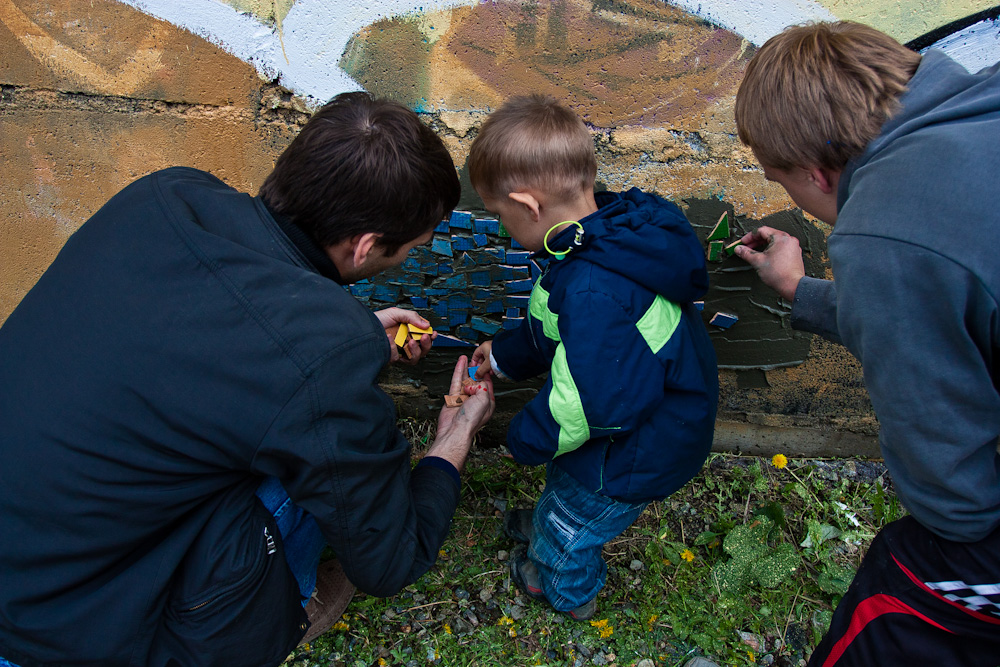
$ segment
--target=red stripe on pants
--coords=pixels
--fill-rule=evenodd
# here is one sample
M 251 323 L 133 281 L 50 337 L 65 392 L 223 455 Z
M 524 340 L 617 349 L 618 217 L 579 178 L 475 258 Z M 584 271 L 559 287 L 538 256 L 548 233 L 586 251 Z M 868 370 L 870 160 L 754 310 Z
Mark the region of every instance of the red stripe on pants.
M 885 614 L 894 613 L 901 613 L 915 616 L 926 622 L 947 632 L 952 633 L 948 629 L 894 597 L 883 594 L 878 594 L 864 600 L 855 608 L 846 633 L 833 646 L 822 667 L 832 667 L 843 655 L 851 643 L 861 632 L 867 624 Z

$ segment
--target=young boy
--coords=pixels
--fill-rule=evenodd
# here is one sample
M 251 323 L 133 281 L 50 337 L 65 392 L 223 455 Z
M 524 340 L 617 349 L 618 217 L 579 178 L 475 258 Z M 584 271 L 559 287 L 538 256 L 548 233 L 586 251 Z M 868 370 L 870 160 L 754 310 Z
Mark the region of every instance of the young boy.
M 685 484 L 701 468 L 712 443 L 718 388 L 715 355 L 699 313 L 690 302 L 704 295 L 708 283 L 703 250 L 688 222 L 676 205 L 636 189 L 623 193 L 594 192 L 596 161 L 591 135 L 581 120 L 551 97 L 534 96 L 511 99 L 485 121 L 470 151 L 469 170 L 473 186 L 515 240 L 550 261 L 531 293 L 528 316 L 521 326 L 481 345 L 472 356 L 480 378 L 489 373 L 518 380 L 549 372 L 544 388 L 511 420 L 507 443 L 516 461 L 529 465 L 547 464 L 547 484 L 533 514 L 525 510 L 508 512 L 504 524 L 509 536 L 526 544 L 512 550 L 511 578 L 524 592 L 581 621 L 592 616 L 607 573 L 601 547 L 632 524 L 650 501 L 664 498 Z

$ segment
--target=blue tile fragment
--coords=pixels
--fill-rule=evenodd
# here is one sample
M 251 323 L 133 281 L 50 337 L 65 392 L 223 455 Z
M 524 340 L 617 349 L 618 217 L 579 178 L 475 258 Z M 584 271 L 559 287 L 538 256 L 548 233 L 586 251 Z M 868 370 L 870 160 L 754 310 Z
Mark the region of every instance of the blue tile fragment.
M 435 233 L 449 233 L 450 229 L 450 222 L 447 220 L 442 220 L 435 228 Z
M 499 220 L 492 218 L 476 218 L 473 222 L 473 232 L 495 235 L 499 235 L 500 225 Z
M 399 298 L 399 287 L 397 286 L 385 284 L 374 285 L 374 291 L 371 295 L 373 299 L 389 303 L 395 303 Z
M 410 299 L 411 304 L 416 308 L 427 308 L 429 303 L 427 296 L 411 296 Z
M 524 246 L 517 242 L 515 239 L 511 238 L 511 247 L 514 249 L 525 249 Z
M 404 271 L 409 272 L 420 272 L 420 264 L 418 260 L 414 257 L 409 257 L 401 264 L 400 268 Z
M 447 302 L 443 301 L 435 302 L 431 308 L 434 314 L 440 317 L 444 318 L 448 318 L 448 306 Z
M 356 283 L 349 286 L 350 293 L 354 296 L 360 298 L 362 297 L 367 298 L 373 293 L 375 286 L 369 283 L 364 284 Z
M 483 257 L 487 257 L 494 261 L 503 262 L 505 261 L 506 251 L 502 246 L 496 246 L 494 247 L 488 247 L 483 249 L 480 256 Z
M 704 301 L 694 301 L 693 304 L 695 308 L 699 311 L 703 311 L 705 305 Z
M 438 271 L 439 275 L 449 275 L 454 273 L 454 268 L 452 265 L 443 263 L 438 265 Z
M 470 311 L 472 307 L 471 301 L 468 296 L 459 294 L 453 294 L 447 298 L 448 310 L 455 310 Z
M 497 314 L 504 313 L 505 311 L 503 303 L 501 299 L 498 298 L 487 301 L 484 307 L 484 312 L 491 314 Z
M 467 322 L 468 315 L 467 311 L 450 311 L 448 313 L 448 320 L 449 326 L 456 326 L 463 325 Z
M 470 212 L 462 211 L 453 211 L 449 222 L 452 229 L 472 229 L 472 215 Z
M 472 250 L 476 247 L 471 237 L 464 236 L 452 235 L 451 240 L 452 248 L 456 251 L 465 251 Z
M 479 287 L 486 287 L 490 285 L 491 282 L 490 271 L 476 271 L 468 274 L 470 284 Z
M 437 276 L 439 272 L 439 267 L 437 262 L 432 260 L 428 262 L 421 262 L 420 267 L 420 272 L 425 275 Z
M 525 309 L 529 307 L 530 301 L 530 296 L 526 295 L 508 295 L 503 298 L 505 306 Z
M 492 269 L 496 280 L 502 281 L 519 280 L 528 279 L 531 277 L 527 266 L 516 266 L 503 264 L 493 266 Z
M 529 262 L 529 257 L 531 253 L 527 251 L 522 251 L 518 252 L 512 251 L 506 251 L 506 263 L 512 265 L 522 265 L 527 266 Z
M 446 335 L 438 335 L 435 339 L 433 345 L 436 347 L 474 347 L 475 343 L 468 342 L 452 336 Z
M 473 268 L 478 266 L 475 260 L 467 253 L 463 253 L 461 257 L 455 264 L 459 267 L 465 269 Z
M 520 326 L 523 321 L 523 318 L 513 318 L 505 317 L 502 322 L 502 329 L 507 330 L 514 329 Z
M 518 318 L 522 317 L 522 310 L 519 308 L 506 308 L 505 313 L 505 317 L 510 318 Z
M 476 247 L 485 247 L 488 243 L 488 239 L 486 234 L 477 233 L 473 235 L 473 241 Z
M 509 281 L 504 284 L 505 292 L 509 294 L 511 293 L 530 292 L 534 283 L 529 279 Z
M 467 340 L 478 340 L 478 336 L 475 330 L 468 326 L 462 326 L 457 329 L 457 333 L 460 338 Z
M 491 299 L 498 295 L 494 292 L 487 289 L 476 289 L 473 294 L 473 298 L 477 300 L 483 301 Z
M 430 287 L 432 288 L 427 288 L 423 291 L 427 296 L 434 297 L 446 296 L 450 294 L 451 290 L 441 287 Z
M 531 277 L 533 280 L 537 280 L 544 270 L 544 268 L 541 263 L 536 260 L 531 260 L 530 264 L 531 272 Z
M 437 254 L 452 257 L 453 253 L 450 239 L 435 236 L 432 241 L 431 251 Z
M 729 328 L 739 320 L 738 315 L 722 312 L 717 312 L 710 320 L 709 324 L 725 329 Z
M 472 316 L 470 323 L 471 328 L 486 335 L 491 336 L 501 329 L 501 324 L 485 318 L 477 316 Z
M 417 285 L 411 284 L 405 284 L 401 286 L 401 291 L 403 295 L 407 297 L 411 297 L 420 296 L 423 292 L 423 288 L 422 284 Z
M 456 274 L 446 279 L 439 283 L 439 286 L 450 289 L 463 289 L 468 286 L 467 279 L 465 274 Z

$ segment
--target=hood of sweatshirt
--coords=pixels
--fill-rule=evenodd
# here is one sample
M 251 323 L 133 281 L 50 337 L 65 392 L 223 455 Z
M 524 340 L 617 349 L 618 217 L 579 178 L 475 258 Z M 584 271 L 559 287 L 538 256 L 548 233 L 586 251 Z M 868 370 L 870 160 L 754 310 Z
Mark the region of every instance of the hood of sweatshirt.
M 709 287 L 704 251 L 691 225 L 677 206 L 656 195 L 634 188 L 624 193 L 600 192 L 595 195 L 599 210 L 580 220 L 584 230 L 579 246 L 574 245 L 578 229 L 575 225 L 561 231 L 548 245 L 555 251 L 571 248 L 567 260 L 571 256 L 574 261 L 586 261 L 626 277 L 671 301 L 681 303 L 701 299 Z

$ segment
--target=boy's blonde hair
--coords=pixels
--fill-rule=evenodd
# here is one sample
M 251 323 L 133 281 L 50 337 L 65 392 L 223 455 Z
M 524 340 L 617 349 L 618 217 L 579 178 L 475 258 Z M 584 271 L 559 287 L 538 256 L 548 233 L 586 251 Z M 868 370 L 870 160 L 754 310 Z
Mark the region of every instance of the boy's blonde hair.
M 537 188 L 555 197 L 570 198 L 577 195 L 581 189 L 593 188 L 596 176 L 596 160 L 593 140 L 587 128 L 577 115 L 557 102 L 552 96 L 535 95 L 511 98 L 485 120 L 472 146 L 467 164 L 471 183 L 481 195 L 497 199 L 506 198 L 509 193 L 531 188 Z
M 786 170 L 795 167 L 822 167 L 839 170 L 851 159 L 862 154 L 869 143 L 878 136 L 882 125 L 898 110 L 899 100 L 922 57 L 880 31 L 855 22 L 834 22 L 794 26 L 768 40 L 751 59 L 736 96 L 735 115 L 739 139 L 753 150 L 765 166 Z

